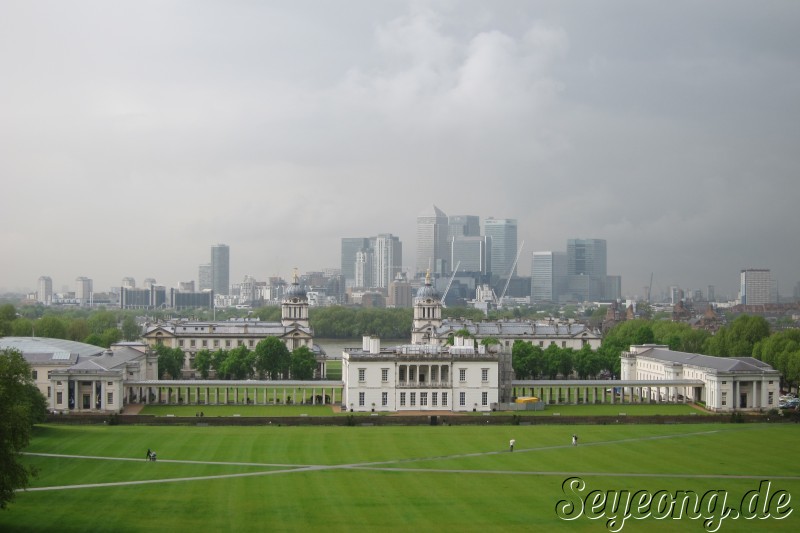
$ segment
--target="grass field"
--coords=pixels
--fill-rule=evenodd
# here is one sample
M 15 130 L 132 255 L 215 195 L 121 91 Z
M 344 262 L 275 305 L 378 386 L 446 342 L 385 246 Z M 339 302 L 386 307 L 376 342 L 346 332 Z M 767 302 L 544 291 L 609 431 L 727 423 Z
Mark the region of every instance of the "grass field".
M 568 498 L 575 505 L 590 491 L 693 491 L 702 497 L 709 490 L 724 491 L 702 502 L 719 516 L 722 496 L 727 495 L 726 507 L 738 508 L 743 495 L 770 479 L 772 492 L 787 490 L 792 508 L 800 502 L 800 463 L 795 453 L 800 424 L 675 424 L 663 425 L 340 427 L 249 427 L 39 426 L 24 459 L 41 470 L 30 490 L 19 494 L 8 510 L 0 512 L 0 531 L 533 531 L 608 531 L 606 520 L 612 513 L 609 505 L 603 518 L 566 521 L 556 515 L 557 503 Z M 785 519 L 723 519 L 719 531 L 796 531 L 800 525 L 800 511 L 793 511 Z M 705 531 L 702 519 L 627 519 L 622 531 Z M 572 475 L 584 480 L 587 489 L 576 495 L 561 486 Z M 143 461 L 147 447 L 158 451 L 159 460 L 154 463 Z M 779 495 L 771 499 L 774 513 L 787 511 Z M 579 447 L 569 445 L 571 433 L 579 433 Z M 515 452 L 508 453 L 508 440 L 516 439 Z

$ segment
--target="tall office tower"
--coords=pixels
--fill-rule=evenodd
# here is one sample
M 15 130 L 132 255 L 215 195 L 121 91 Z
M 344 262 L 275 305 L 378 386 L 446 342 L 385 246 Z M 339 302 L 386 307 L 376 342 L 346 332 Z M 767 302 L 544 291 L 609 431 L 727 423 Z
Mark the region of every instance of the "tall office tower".
M 715 286 L 713 285 L 708 285 L 707 292 L 707 296 L 706 298 L 708 302 L 715 302 Z
M 467 273 L 485 275 L 491 272 L 490 253 L 491 239 L 485 236 L 455 236 L 451 238 L 451 244 L 450 263 L 454 271 L 458 267 L 458 273 Z
M 568 239 L 567 245 L 568 275 L 577 275 L 592 276 L 600 278 L 605 278 L 607 274 L 607 265 L 606 240 L 602 239 Z
M 228 245 L 222 244 L 218 244 L 211 247 L 211 264 L 212 286 L 215 295 L 229 295 L 230 276 L 230 264 L 229 249 Z
M 746 269 L 741 271 L 740 276 L 740 300 L 742 305 L 760 305 L 773 303 L 772 299 L 773 285 L 771 277 L 771 271 L 768 269 Z
M 453 215 L 448 217 L 448 241 L 451 242 L 453 237 L 476 236 L 480 236 L 480 217 L 471 215 Z
M 399 308 L 409 308 L 412 306 L 413 298 L 413 293 L 411 285 L 404 274 L 399 271 L 394 280 L 390 283 L 388 292 L 387 305 L 388 307 Z
M 533 253 L 532 257 L 531 278 L 531 294 L 533 302 L 558 302 L 560 294 L 564 290 L 567 273 L 567 253 L 557 251 L 542 251 Z
M 52 281 L 51 277 L 47 276 L 42 276 L 38 279 L 37 296 L 37 301 L 46 305 L 51 305 L 53 296 Z
M 345 279 L 345 283 L 351 286 L 355 285 L 356 275 L 356 257 L 358 253 L 369 248 L 369 238 L 341 238 L 341 273 Z
M 183 292 L 195 292 L 195 285 L 194 281 L 188 281 L 184 282 L 179 282 L 178 287 L 178 291 Z
M 394 280 L 397 274 L 401 272 L 402 268 L 402 244 L 398 237 L 388 234 L 382 234 L 370 239 L 373 258 L 372 263 L 373 272 L 372 281 L 372 287 L 377 288 L 388 288 L 390 283 Z
M 517 219 L 496 219 L 491 217 L 484 222 L 484 235 L 491 239 L 491 258 L 492 274 L 500 279 L 504 279 L 516 276 L 516 267 L 512 273 L 512 269 L 517 253 Z
M 132 289 L 136 288 L 135 278 L 131 277 L 125 277 L 122 279 L 121 286 L 123 288 Z
M 433 273 L 447 274 L 452 266 L 447 264 L 448 252 L 448 216 L 434 205 L 431 210 L 424 212 L 417 217 L 417 247 L 416 270 L 417 275 L 426 273 L 430 267 Z
M 78 301 L 78 305 L 85 306 L 91 305 L 92 301 L 93 287 L 93 283 L 91 279 L 84 277 L 77 277 L 76 281 L 75 297 Z
M 200 292 L 207 290 L 212 290 L 212 268 L 210 263 L 199 265 L 198 270 L 198 288 Z
M 372 285 L 372 261 L 371 263 L 372 255 L 368 250 L 362 250 L 356 253 L 354 287 L 367 288 Z

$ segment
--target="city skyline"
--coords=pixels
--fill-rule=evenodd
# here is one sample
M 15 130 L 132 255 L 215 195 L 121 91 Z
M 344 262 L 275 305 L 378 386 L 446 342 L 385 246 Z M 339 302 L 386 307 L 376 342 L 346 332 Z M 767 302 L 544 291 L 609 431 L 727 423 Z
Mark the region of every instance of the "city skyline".
M 403 268 L 416 269 L 416 217 L 434 204 L 448 214 L 517 219 L 518 243 L 525 242 L 517 273 L 529 276 L 532 252 L 561 249 L 568 238 L 599 238 L 608 241 L 608 272 L 621 276 L 623 295 L 642 295 L 652 276 L 654 294 L 675 286 L 699 290 L 713 284 L 718 295 L 737 295 L 741 269 L 769 269 L 783 296 L 800 280 L 800 248 L 791 245 L 800 216 L 793 203 L 800 195 L 797 104 L 800 4 L 784 2 L 634 3 L 615 1 L 584 5 L 542 1 L 436 3 L 351 1 L 352 10 L 325 4 L 184 4 L 17 2 L 0 4 L 0 55 L 6 74 L 0 89 L 0 171 L 4 185 L 0 201 L 0 248 L 7 259 L 0 270 L 0 291 L 33 292 L 40 276 L 51 277 L 54 292 L 87 276 L 97 292 L 120 284 L 123 277 L 154 278 L 167 286 L 198 279 L 198 265 L 208 263 L 208 247 L 219 241 L 231 248 L 230 284 L 251 276 L 258 278 L 339 267 L 342 237 L 391 233 L 403 242 Z

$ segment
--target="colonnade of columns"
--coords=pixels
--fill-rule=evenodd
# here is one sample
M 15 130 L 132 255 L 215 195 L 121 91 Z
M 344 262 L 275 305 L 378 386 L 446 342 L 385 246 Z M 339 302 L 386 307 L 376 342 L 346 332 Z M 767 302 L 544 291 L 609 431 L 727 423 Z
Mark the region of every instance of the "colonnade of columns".
M 517 397 L 528 396 L 534 396 L 546 404 L 564 405 L 575 404 L 656 403 L 686 403 L 689 396 L 688 392 L 689 386 L 610 386 L 586 386 L 575 383 L 575 385 L 564 385 L 521 387 L 514 387 L 513 395 Z
M 324 405 L 337 403 L 337 394 L 341 402 L 341 387 L 291 387 L 270 385 L 260 386 L 234 386 L 230 387 L 220 386 L 194 385 L 165 385 L 143 385 L 128 387 L 126 391 L 126 403 L 163 404 L 217 405 L 236 404 L 244 405 L 301 404 Z

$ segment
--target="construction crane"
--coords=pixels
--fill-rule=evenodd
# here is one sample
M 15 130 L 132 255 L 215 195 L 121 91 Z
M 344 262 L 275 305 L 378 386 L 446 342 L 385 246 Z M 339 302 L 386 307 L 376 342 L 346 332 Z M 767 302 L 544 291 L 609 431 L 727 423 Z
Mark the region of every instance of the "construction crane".
M 441 297 L 442 308 L 446 308 L 445 299 L 450 289 L 452 283 L 457 273 L 460 266 L 461 261 L 459 261 L 456 266 L 448 283 Z
M 513 274 L 515 271 L 518 260 L 521 254 L 522 250 L 524 246 L 524 241 L 522 241 L 519 249 L 510 271 L 503 291 L 498 301 L 498 308 L 502 308 L 504 299 Z
M 651 302 L 651 294 L 653 279 L 653 272 L 651 272 L 650 282 L 647 291 L 647 303 L 650 304 Z

